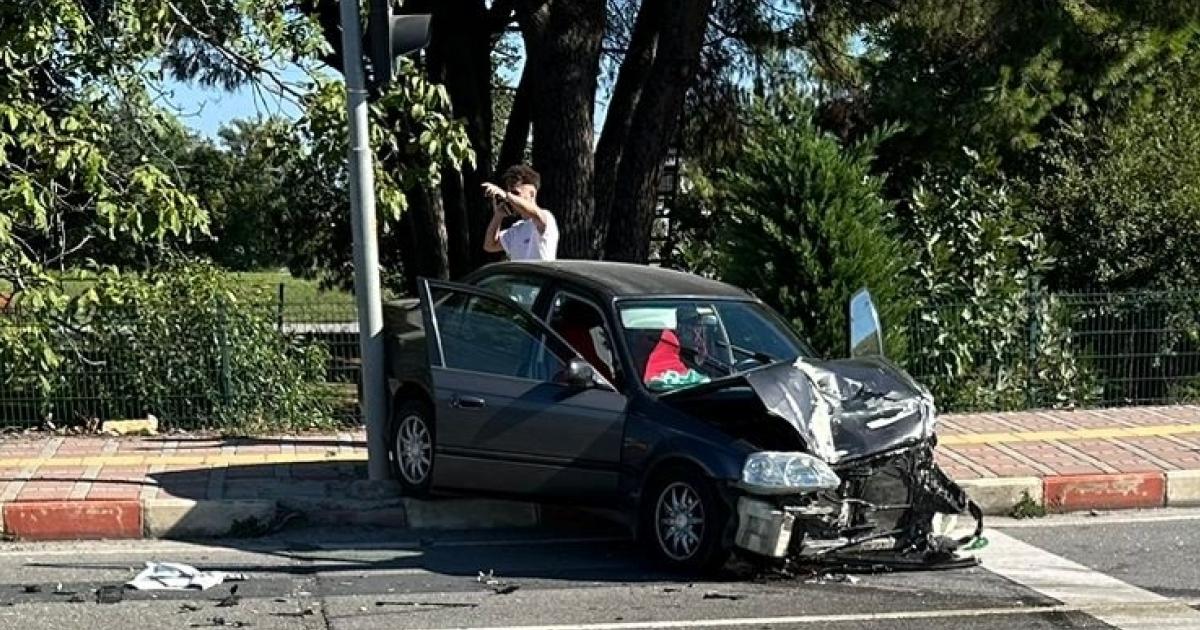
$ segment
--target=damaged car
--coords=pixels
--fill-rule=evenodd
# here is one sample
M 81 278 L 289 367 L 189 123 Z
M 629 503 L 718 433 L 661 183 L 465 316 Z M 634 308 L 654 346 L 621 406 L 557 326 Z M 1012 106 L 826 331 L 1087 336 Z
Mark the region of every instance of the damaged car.
M 983 518 L 977 506 L 935 463 L 937 410 L 928 391 L 883 356 L 883 338 L 876 310 L 866 289 L 855 295 L 848 306 L 850 359 L 823 360 L 767 305 L 741 289 L 701 277 L 653 267 L 587 260 L 490 264 L 458 284 L 422 280 L 419 299 L 384 306 L 390 397 L 389 445 L 394 473 L 408 494 L 450 493 L 497 496 L 617 508 L 655 556 L 672 568 L 695 571 L 720 567 L 734 552 L 766 562 L 856 565 L 894 570 L 968 566 L 975 561 L 960 551 L 980 538 Z M 962 514 L 975 522 L 962 536 L 950 537 L 948 525 Z

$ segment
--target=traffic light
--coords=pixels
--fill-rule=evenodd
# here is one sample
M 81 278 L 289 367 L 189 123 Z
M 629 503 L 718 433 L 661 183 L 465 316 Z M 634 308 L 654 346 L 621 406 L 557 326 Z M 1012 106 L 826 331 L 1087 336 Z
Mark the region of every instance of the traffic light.
M 413 53 L 427 46 L 430 40 L 430 14 L 393 15 L 390 0 L 370 0 L 370 14 L 368 23 L 369 55 L 372 71 L 372 87 L 381 92 L 392 80 L 395 72 L 395 59 L 400 56 Z

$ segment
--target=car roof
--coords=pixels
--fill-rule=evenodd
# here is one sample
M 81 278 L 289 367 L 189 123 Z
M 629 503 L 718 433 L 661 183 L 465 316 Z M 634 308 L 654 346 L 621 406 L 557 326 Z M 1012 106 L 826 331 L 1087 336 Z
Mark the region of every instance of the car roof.
M 480 274 L 491 275 L 505 273 L 531 274 L 551 277 L 585 286 L 610 297 L 685 296 L 754 299 L 748 292 L 734 286 L 688 273 L 653 266 L 603 261 L 579 260 L 559 260 L 555 261 L 503 262 L 489 265 L 480 270 Z

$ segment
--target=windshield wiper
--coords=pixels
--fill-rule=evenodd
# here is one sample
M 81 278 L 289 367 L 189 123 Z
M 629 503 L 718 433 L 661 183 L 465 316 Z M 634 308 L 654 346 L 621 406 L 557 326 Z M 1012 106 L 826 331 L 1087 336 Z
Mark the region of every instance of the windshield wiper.
M 764 352 L 752 350 L 730 343 L 718 341 L 718 345 L 723 345 L 735 351 L 743 354 L 761 363 L 768 364 L 777 362 L 780 360 Z

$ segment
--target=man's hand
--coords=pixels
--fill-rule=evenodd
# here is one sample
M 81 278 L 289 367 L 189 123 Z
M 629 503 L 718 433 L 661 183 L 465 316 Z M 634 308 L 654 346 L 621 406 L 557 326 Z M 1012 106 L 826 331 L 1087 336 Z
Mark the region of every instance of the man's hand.
M 509 194 L 508 192 L 496 185 L 488 182 L 482 184 L 485 196 L 498 201 L 506 199 Z

